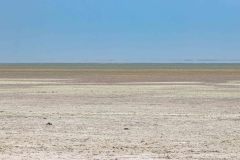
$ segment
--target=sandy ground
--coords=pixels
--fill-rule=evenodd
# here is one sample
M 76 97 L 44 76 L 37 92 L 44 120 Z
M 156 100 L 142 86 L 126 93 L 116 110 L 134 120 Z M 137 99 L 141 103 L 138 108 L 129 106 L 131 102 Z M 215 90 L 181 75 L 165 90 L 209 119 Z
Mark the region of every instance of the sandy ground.
M 239 74 L 235 75 L 235 79 L 231 78 L 220 81 L 209 81 L 209 77 L 199 81 L 177 79 L 173 82 L 169 81 L 160 81 L 150 82 L 144 81 L 140 78 L 136 81 L 130 77 L 131 81 L 123 81 L 116 83 L 108 83 L 111 78 L 103 83 L 91 81 L 84 81 L 77 79 L 70 79 L 66 76 L 59 79 L 53 76 L 46 77 L 32 76 L 26 77 L 27 74 L 16 77 L 12 77 L 15 73 L 1 71 L 0 86 L 0 160 L 10 160 L 65 159 L 159 159 L 240 159 L 240 87 Z M 226 74 L 221 77 L 230 77 L 234 74 Z M 117 76 L 111 76 L 114 81 Z

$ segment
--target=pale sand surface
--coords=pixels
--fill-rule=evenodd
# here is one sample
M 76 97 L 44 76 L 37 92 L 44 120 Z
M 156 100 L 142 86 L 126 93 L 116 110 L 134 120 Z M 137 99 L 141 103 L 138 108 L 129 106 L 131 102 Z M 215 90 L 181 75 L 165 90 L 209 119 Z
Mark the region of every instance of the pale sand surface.
M 129 73 L 118 74 L 114 72 L 108 73 L 89 73 L 81 74 L 73 72 L 61 72 L 52 75 L 45 71 L 38 73 L 21 70 L 17 72 L 0 71 L 0 160 L 49 159 L 131 159 L 240 159 L 240 75 L 238 70 L 232 71 L 210 71 L 214 74 L 201 71 L 190 71 L 193 77 L 183 74 L 187 71 L 176 73 L 172 71 L 168 74 L 158 71 L 158 75 L 144 74 L 140 72 L 126 76 Z M 46 125 L 49 121 L 53 125 Z

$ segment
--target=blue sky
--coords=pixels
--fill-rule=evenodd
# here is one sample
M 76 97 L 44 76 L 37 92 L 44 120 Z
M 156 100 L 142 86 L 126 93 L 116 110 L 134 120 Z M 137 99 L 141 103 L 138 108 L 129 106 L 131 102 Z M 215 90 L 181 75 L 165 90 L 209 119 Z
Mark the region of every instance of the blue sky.
M 226 61 L 240 60 L 240 0 L 36 0 L 0 0 L 0 63 L 49 62 L 180 62 L 188 60 L 205 61 L 211 60 Z

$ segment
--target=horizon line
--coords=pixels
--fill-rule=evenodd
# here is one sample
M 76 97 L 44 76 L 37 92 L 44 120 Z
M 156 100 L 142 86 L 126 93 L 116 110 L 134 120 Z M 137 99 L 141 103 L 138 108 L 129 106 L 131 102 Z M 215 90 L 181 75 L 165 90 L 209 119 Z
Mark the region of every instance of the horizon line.
M 224 62 L 216 61 L 212 62 L 207 61 L 203 62 L 0 62 L 0 65 L 6 65 L 10 64 L 8 65 L 15 64 L 240 64 L 240 61 Z

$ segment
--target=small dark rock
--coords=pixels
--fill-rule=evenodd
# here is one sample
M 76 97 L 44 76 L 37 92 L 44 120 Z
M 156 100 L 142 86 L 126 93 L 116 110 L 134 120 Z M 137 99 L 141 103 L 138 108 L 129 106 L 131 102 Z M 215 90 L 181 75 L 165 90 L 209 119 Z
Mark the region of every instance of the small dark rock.
M 129 130 L 129 128 L 124 128 L 124 130 Z
M 45 125 L 51 125 L 53 124 L 49 122 Z
M 47 119 L 45 116 L 43 119 Z

